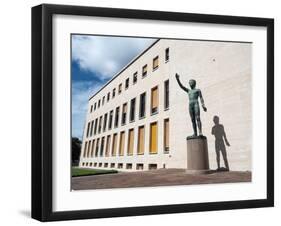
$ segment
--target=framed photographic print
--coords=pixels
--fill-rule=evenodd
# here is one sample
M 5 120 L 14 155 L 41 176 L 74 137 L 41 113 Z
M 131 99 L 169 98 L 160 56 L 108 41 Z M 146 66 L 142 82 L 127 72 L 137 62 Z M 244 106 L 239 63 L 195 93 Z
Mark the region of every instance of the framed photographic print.
M 32 8 L 32 217 L 41 221 L 112 217 L 246 208 L 269 207 L 274 204 L 274 19 L 152 11 L 43 4 Z

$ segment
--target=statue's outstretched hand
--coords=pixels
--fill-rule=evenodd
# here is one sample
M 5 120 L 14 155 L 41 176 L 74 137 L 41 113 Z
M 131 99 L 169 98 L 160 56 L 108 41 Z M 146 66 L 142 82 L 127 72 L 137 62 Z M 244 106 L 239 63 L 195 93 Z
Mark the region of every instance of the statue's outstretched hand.
M 179 78 L 179 76 L 176 72 L 175 76 L 178 80 Z
M 229 143 L 226 139 L 226 145 L 229 146 L 231 145 Z
M 206 112 L 207 112 L 207 108 L 204 106 L 202 106 L 203 110 Z

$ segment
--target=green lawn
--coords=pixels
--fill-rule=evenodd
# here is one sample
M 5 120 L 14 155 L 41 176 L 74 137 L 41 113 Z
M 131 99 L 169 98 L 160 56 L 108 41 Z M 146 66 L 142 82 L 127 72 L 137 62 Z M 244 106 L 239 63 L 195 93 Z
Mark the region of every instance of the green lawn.
M 118 171 L 116 170 L 110 170 L 96 169 L 92 169 L 86 168 L 86 169 L 84 168 L 72 167 L 72 177 L 84 176 L 95 175 L 107 174 L 118 173 Z

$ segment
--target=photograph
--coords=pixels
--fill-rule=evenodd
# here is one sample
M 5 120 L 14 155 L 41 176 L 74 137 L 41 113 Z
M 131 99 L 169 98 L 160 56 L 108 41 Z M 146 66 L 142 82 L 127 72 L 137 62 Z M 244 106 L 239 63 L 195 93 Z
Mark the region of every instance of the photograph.
M 168 186 L 185 186 L 228 183 L 251 183 L 252 179 L 252 49 L 253 42 L 244 41 L 187 39 L 174 38 L 104 35 L 72 33 L 70 38 L 71 68 L 71 191 L 81 190 Z

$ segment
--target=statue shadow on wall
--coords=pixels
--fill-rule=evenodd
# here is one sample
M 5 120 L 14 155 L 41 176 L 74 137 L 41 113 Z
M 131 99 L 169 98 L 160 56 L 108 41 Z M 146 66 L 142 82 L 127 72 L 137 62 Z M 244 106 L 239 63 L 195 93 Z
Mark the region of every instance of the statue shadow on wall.
M 229 171 L 229 164 L 227 158 L 226 146 L 224 145 L 230 146 L 224 128 L 223 124 L 220 123 L 220 121 L 219 116 L 215 115 L 213 118 L 214 126 L 213 125 L 211 133 L 214 135 L 215 139 L 215 143 L 216 159 L 218 168 L 217 169 L 218 172 L 222 172 Z M 221 153 L 223 158 L 225 167 L 221 167 L 220 154 Z

